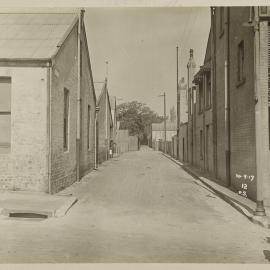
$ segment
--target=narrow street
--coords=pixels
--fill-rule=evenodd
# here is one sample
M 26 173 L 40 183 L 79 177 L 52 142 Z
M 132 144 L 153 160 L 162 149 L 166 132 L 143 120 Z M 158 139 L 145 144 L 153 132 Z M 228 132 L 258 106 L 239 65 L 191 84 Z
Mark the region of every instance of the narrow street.
M 268 254 L 270 249 L 269 231 L 253 224 L 230 206 L 205 188 L 197 184 L 195 180 L 178 166 L 158 152 L 142 146 L 141 151 L 127 153 L 103 163 L 98 170 L 84 177 L 82 181 L 63 191 L 63 194 L 73 193 L 79 200 L 63 218 L 52 218 L 44 220 L 32 220 L 1 218 L 0 255 L 0 263 L 33 263 L 56 262 L 60 263 L 79 262 L 174 262 L 182 263 L 195 262 L 218 263 L 222 262 L 235 263 L 268 263 L 264 254 Z

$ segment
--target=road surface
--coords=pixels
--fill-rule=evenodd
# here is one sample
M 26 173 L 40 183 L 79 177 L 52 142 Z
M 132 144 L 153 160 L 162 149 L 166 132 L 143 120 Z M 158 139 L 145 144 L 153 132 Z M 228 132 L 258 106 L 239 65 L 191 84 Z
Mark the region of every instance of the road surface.
M 177 165 L 158 152 L 142 147 L 141 151 L 127 153 L 114 158 L 100 166 L 99 170 L 88 175 L 80 182 L 65 190 L 65 194 L 72 193 L 80 199 L 63 218 L 52 218 L 44 220 L 33 220 L 4 218 L 0 219 L 1 232 L 0 237 L 0 263 L 57 263 L 132 262 L 140 262 L 217 263 L 268 263 L 270 258 L 270 231 L 253 224 L 233 208 L 210 191 L 196 183 L 194 179 Z

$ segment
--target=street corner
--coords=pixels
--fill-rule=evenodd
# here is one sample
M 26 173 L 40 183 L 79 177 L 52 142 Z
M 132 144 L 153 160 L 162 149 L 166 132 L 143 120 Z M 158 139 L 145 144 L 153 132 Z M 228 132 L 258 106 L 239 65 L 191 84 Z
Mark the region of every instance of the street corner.
M 2 217 L 21 218 L 40 218 L 61 217 L 65 216 L 70 209 L 78 200 L 75 196 L 71 195 L 52 195 L 41 193 L 34 193 L 26 192 L 28 193 L 20 192 L 5 192 L 1 199 L 0 204 L 0 213 Z

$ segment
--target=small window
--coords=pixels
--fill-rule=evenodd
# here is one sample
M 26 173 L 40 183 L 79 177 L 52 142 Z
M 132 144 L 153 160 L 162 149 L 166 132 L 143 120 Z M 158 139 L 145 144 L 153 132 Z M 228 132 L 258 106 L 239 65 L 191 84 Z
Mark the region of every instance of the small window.
M 199 83 L 199 112 L 202 112 L 203 110 L 203 81 L 202 79 Z
M 211 74 L 212 73 L 208 72 L 206 74 L 206 106 L 207 108 L 211 107 Z
M 220 36 L 222 36 L 224 32 L 224 7 L 220 7 Z
M 240 83 L 240 84 L 244 82 L 245 78 L 244 77 L 244 42 L 243 40 L 238 44 L 237 59 L 238 59 L 237 63 L 237 82 Z
M 91 116 L 90 105 L 88 105 L 87 121 L 87 147 L 89 151 L 90 149 L 90 137 L 91 121 Z
M 192 115 L 191 107 L 192 107 L 191 92 L 189 88 L 188 90 L 188 111 L 189 115 Z
M 0 77 L 0 153 L 7 153 L 10 151 L 11 137 L 11 78 L 9 77 Z
M 63 139 L 63 145 L 64 151 L 68 151 L 69 128 L 69 90 L 65 88 L 64 89 L 64 122 Z
M 200 158 L 202 161 L 203 157 L 203 132 L 204 131 L 200 130 Z

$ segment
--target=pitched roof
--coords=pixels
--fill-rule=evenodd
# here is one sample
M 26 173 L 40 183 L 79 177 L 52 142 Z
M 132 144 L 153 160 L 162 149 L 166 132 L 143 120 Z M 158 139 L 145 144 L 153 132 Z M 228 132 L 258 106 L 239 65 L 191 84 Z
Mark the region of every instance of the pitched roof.
M 69 32 L 78 19 L 78 15 L 75 11 L 74 13 L 0 13 L 0 58 L 5 59 L 49 59 L 56 53 L 61 42 Z
M 166 124 L 166 130 L 169 131 L 177 131 L 177 123 L 175 122 L 171 122 L 167 121 Z M 160 123 L 153 123 L 152 126 L 152 131 L 163 131 L 164 129 L 164 122 Z

